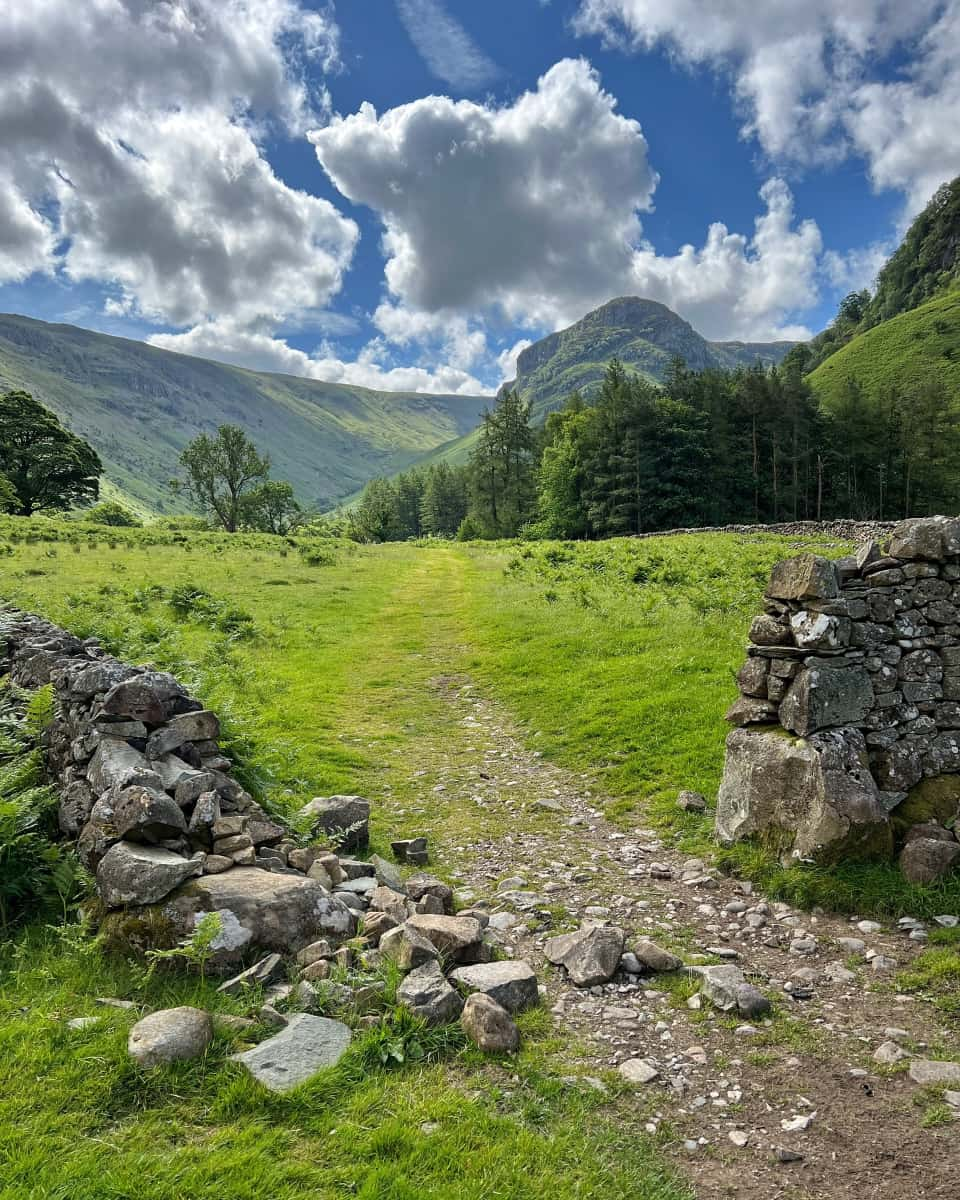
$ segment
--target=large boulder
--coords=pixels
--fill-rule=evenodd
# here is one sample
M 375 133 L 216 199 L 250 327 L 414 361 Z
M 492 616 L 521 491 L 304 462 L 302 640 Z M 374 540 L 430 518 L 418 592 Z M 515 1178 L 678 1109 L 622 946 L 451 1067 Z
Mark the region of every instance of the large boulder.
M 547 940 L 544 949 L 547 959 L 556 965 L 563 965 L 573 983 L 584 988 L 608 982 L 617 971 L 624 946 L 624 931 L 618 927 L 594 925 L 584 927 L 577 931 L 556 936 Z
M 323 1068 L 335 1066 L 346 1052 L 351 1039 L 351 1032 L 348 1026 L 339 1021 L 303 1013 L 298 1013 L 289 1018 L 285 1027 L 278 1033 L 250 1050 L 233 1056 L 234 1060 L 244 1066 L 254 1079 L 270 1090 L 279 1093 L 287 1092 L 310 1078 Z
M 213 1039 L 213 1022 L 208 1012 L 189 1006 L 182 1006 L 152 1013 L 137 1022 L 130 1031 L 128 1039 L 128 1053 L 140 1066 L 150 1067 L 201 1057 Z
M 835 729 L 806 739 L 794 737 L 783 730 L 738 729 L 728 735 L 724 772 L 717 803 L 716 833 L 720 842 L 731 843 L 752 836 L 776 851 L 784 862 L 807 858 L 829 863 L 844 859 L 888 858 L 892 851 L 892 830 L 869 767 L 863 733 L 854 729 Z
M 323 834 L 337 843 L 337 849 L 343 851 L 356 849 L 365 846 L 369 839 L 370 803 L 357 796 L 337 795 L 329 797 L 316 797 L 300 810 L 299 819 L 308 823 L 314 835 Z
M 825 728 L 859 724 L 874 706 L 875 697 L 870 675 L 864 669 L 857 667 L 837 668 L 818 664 L 800 672 L 794 680 L 779 707 L 780 725 L 803 736 Z
M 201 860 L 187 859 L 163 848 L 120 841 L 109 848 L 100 860 L 96 870 L 97 887 L 104 904 L 109 908 L 131 905 L 149 905 L 159 902 L 192 876 L 197 875 L 201 869 Z
M 301 876 L 276 873 L 253 867 L 236 867 L 220 874 L 206 875 L 187 884 L 169 898 L 163 906 L 163 914 L 180 937 L 190 937 L 201 917 L 211 912 L 219 913 L 222 925 L 221 932 L 211 945 L 214 951 L 213 965 L 220 967 L 230 966 L 255 953 L 293 953 L 322 937 L 338 940 L 354 936 L 357 925 L 357 915 L 339 899 L 329 894 L 318 882 Z

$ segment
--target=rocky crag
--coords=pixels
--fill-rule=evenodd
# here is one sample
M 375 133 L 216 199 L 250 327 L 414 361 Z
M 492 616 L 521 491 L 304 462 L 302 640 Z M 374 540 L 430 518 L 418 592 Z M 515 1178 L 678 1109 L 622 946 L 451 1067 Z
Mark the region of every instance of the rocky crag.
M 928 884 L 960 864 L 960 846 L 953 831 L 960 809 L 960 519 L 937 517 L 905 521 L 895 527 L 886 546 L 867 540 L 853 557 L 832 561 L 809 553 L 780 563 L 772 571 L 762 612 L 751 624 L 747 659 L 738 675 L 740 695 L 726 716 L 737 728 L 729 735 L 715 828 L 724 843 L 755 836 L 778 851 L 783 861 L 884 858 L 896 853 L 909 880 Z

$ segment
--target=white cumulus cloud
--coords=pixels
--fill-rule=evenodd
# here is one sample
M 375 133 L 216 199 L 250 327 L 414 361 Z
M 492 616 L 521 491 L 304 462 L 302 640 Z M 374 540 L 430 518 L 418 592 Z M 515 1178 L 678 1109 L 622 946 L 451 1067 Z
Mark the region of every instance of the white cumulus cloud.
M 582 0 L 574 26 L 582 33 L 600 33 L 608 42 L 639 51 L 663 45 L 685 65 L 715 67 L 731 73 L 735 95 L 745 114 L 744 133 L 757 137 L 768 155 L 810 163 L 839 160 L 852 153 L 864 156 L 874 185 L 904 191 L 910 212 L 922 207 L 938 184 L 960 172 L 960 0 L 809 0 L 799 5 L 790 0 L 606 0 Z
M 0 205 L 9 218 L 0 237 L 0 271 L 5 279 L 21 279 L 32 270 L 60 270 L 70 279 L 92 279 L 113 289 L 112 310 L 138 313 L 157 322 L 185 325 L 220 318 L 241 322 L 273 320 L 323 306 L 339 289 L 359 231 L 328 202 L 287 186 L 273 171 L 260 149 L 260 133 L 274 122 L 291 134 L 316 123 L 327 106 L 327 96 L 308 87 L 303 68 L 308 59 L 328 68 L 337 61 L 336 27 L 327 13 L 306 11 L 294 0 L 174 0 L 146 5 L 137 0 L 37 0 L 9 7 L 0 44 Z
M 581 59 L 556 63 L 534 89 L 501 106 L 431 96 L 379 114 L 369 105 L 310 134 L 322 166 L 345 197 L 374 209 L 382 219 L 389 299 L 375 316 L 383 336 L 400 345 L 447 329 L 463 347 L 478 317 L 489 314 L 537 332 L 563 327 L 616 295 L 637 294 L 663 300 L 711 337 L 757 339 L 805 334 L 789 314 L 817 303 L 816 276 L 821 243 L 816 223 L 795 220 L 791 195 L 783 181 L 771 180 L 760 191 L 764 209 L 750 234 L 731 232 L 722 223 L 711 226 L 701 247 L 686 246 L 675 256 L 661 256 L 643 240 L 640 213 L 651 208 L 658 177 L 649 162 L 640 124 L 619 114 L 590 64 Z
M 268 330 L 254 329 L 227 319 L 200 324 L 183 333 L 155 333 L 148 338 L 149 343 L 162 349 L 209 358 L 254 370 L 284 373 L 332 383 L 343 383 L 379 390 L 419 391 L 428 393 L 477 395 L 489 390 L 479 379 L 456 365 L 441 362 L 428 365 L 394 365 L 389 347 L 382 339 L 373 338 L 354 360 L 343 360 L 327 343 L 311 355 L 289 344 Z

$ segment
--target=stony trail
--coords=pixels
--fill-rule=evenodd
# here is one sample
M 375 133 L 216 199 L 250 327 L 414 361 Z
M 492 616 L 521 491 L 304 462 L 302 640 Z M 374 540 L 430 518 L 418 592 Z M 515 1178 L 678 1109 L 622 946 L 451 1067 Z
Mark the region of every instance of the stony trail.
M 463 676 L 439 675 L 430 684 L 455 713 L 458 738 L 446 735 L 423 756 L 422 783 L 484 824 L 484 835 L 437 846 L 439 863 L 459 872 L 464 898 L 499 898 L 494 924 L 504 953 L 531 961 L 547 986 L 547 1002 L 556 1018 L 577 1036 L 570 1067 L 589 1074 L 637 1057 L 651 1061 L 659 1076 L 619 1103 L 623 1119 L 650 1133 L 663 1126 L 667 1152 L 676 1158 L 702 1200 L 733 1196 L 755 1199 L 835 1200 L 869 1191 L 883 1200 L 956 1197 L 960 1178 L 960 1148 L 954 1127 L 920 1128 L 926 1098 L 905 1073 L 909 1058 L 883 1068 L 871 1056 L 884 1042 L 902 1043 L 906 1056 L 955 1047 L 955 1034 L 928 1004 L 896 992 L 894 978 L 923 947 L 893 925 L 862 932 L 850 918 L 800 912 L 751 894 L 750 888 L 664 846 L 654 831 L 639 826 L 625 834 L 603 819 L 603 797 L 591 793 L 588 779 L 564 771 L 528 749 L 505 712 Z M 627 930 L 627 947 L 642 934 L 678 951 L 689 964 L 712 949 L 732 958 L 776 1003 L 774 1018 L 749 1025 L 667 990 L 669 979 L 619 976 L 604 987 L 577 989 L 543 959 L 546 938 L 591 919 L 613 923 Z M 853 937 L 865 945 L 859 954 L 838 942 Z

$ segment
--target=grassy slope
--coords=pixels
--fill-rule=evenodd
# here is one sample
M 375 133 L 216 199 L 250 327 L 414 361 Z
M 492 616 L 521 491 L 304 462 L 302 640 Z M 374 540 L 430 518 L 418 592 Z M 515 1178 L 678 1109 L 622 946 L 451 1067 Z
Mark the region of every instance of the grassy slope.
M 848 379 L 852 377 L 860 381 L 868 396 L 877 397 L 886 389 L 895 386 L 905 388 L 935 371 L 952 391 L 960 393 L 960 290 L 955 290 L 895 317 L 857 336 L 821 364 L 808 378 L 822 403 L 828 409 Z
M 275 477 L 290 479 L 304 503 L 332 500 L 354 490 L 376 474 L 397 471 L 427 451 L 475 427 L 484 398 L 390 393 L 245 370 L 67 326 L 55 326 L 21 317 L 0 316 L 0 388 L 23 387 L 56 411 L 74 431 L 91 441 L 105 461 L 109 480 L 141 505 L 161 512 L 175 508 L 166 485 L 175 471 L 178 452 L 196 434 L 224 422 L 242 425 L 262 450 L 272 455 Z

